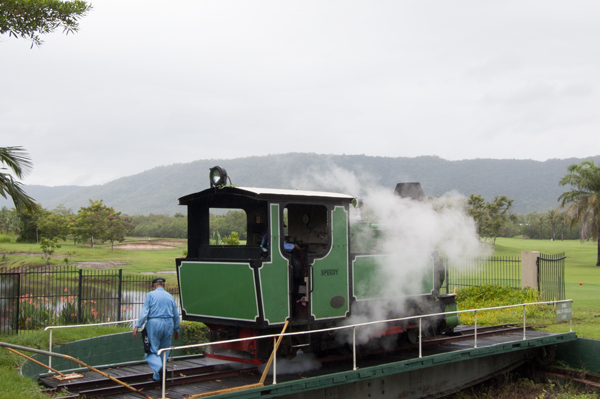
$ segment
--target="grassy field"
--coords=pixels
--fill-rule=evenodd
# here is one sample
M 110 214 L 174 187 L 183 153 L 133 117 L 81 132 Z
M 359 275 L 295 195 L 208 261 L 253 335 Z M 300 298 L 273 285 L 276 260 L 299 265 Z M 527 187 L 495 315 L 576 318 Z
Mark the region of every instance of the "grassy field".
M 187 248 L 186 240 L 135 238 L 130 238 L 120 245 L 115 245 L 114 250 L 108 245 L 96 245 L 93 251 L 89 245 L 75 245 L 71 242 L 67 241 L 61 243 L 61 248 L 57 248 L 50 260 L 51 265 L 66 265 L 66 258 L 69 264 L 74 264 L 82 262 L 99 262 L 104 265 L 97 264 L 92 267 L 109 267 L 122 268 L 124 272 L 129 274 L 170 272 L 172 274 L 160 274 L 167 279 L 168 284 L 176 285 L 175 264 L 175 259 L 182 256 Z M 27 265 L 43 265 L 47 262 L 42 257 L 42 253 L 39 245 L 35 244 L 12 243 L 0 243 L 0 267 L 7 267 L 14 268 Z M 154 249 L 150 250 L 147 248 L 161 248 L 165 246 L 172 247 L 172 249 Z M 139 249 L 121 249 L 132 246 Z M 120 262 L 116 267 L 110 262 Z M 83 267 L 88 267 L 85 263 L 77 265 Z
M 538 251 L 545 254 L 555 254 L 564 252 L 566 256 L 565 269 L 565 287 L 567 299 L 573 299 L 573 330 L 581 337 L 600 339 L 600 267 L 595 266 L 596 261 L 597 247 L 595 242 L 589 242 L 581 243 L 575 240 L 565 241 L 535 240 L 526 240 L 518 238 L 498 238 L 494 247 L 494 256 L 520 256 L 522 251 Z M 549 324 L 546 330 L 554 332 L 563 332 L 568 331 L 568 327 L 562 324 Z
M 565 286 L 567 298 L 576 300 L 577 309 L 595 309 L 600 315 L 600 267 L 596 267 L 597 246 L 595 242 L 564 241 L 530 240 L 499 238 L 496 243 L 494 255 L 503 256 L 519 256 L 522 251 L 537 251 L 547 254 L 554 254 L 562 252 L 566 253 Z M 580 281 L 584 285 L 579 285 Z

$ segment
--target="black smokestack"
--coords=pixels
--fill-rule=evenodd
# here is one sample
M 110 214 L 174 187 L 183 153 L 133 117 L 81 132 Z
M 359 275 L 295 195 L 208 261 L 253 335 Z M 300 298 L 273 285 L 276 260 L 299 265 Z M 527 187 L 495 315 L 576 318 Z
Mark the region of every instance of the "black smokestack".
M 409 182 L 407 183 L 397 183 L 395 190 L 395 194 L 396 194 L 403 198 L 409 198 L 418 201 L 426 201 L 427 198 L 419 182 Z

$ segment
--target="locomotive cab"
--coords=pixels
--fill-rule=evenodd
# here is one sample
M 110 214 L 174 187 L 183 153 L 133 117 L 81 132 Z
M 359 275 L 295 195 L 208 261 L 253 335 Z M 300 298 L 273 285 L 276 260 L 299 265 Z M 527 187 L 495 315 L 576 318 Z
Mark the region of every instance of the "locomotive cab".
M 211 330 L 211 340 L 226 339 L 279 332 L 286 320 L 290 321 L 292 328 L 305 328 L 311 322 L 333 320 L 346 317 L 350 309 L 348 213 L 352 197 L 344 194 L 289 190 L 233 187 L 212 188 L 180 198 L 179 203 L 188 207 L 188 253 L 186 258 L 177 260 L 177 268 L 183 319 L 204 322 Z M 246 218 L 247 241 L 229 246 L 210 237 L 211 213 L 232 209 L 242 211 Z M 237 349 L 250 353 L 258 352 L 258 348 L 242 347 Z

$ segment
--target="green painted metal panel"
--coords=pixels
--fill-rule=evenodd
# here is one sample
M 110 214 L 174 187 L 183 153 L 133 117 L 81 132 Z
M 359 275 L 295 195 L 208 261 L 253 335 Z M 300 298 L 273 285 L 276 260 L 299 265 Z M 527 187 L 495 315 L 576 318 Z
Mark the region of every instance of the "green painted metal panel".
M 452 314 L 446 315 L 446 327 L 450 329 L 452 329 L 456 327 L 459 323 L 459 313 L 454 313 L 456 314 Z M 454 304 L 448 305 L 445 308 L 445 312 L 452 312 L 457 311 L 457 305 L 455 302 Z
M 385 272 L 385 268 L 397 261 L 390 256 L 384 255 L 358 255 L 353 262 L 353 295 L 359 300 L 365 300 L 396 296 L 400 297 L 404 294 L 399 291 L 396 293 L 389 292 L 389 274 Z M 426 294 L 430 294 L 433 288 L 433 262 L 431 262 L 424 275 L 421 284 L 421 290 L 412 295 Z
M 563 345 L 557 346 L 556 359 L 566 363 L 573 368 L 584 369 L 588 372 L 595 373 L 600 373 L 600 358 L 598 355 L 600 352 L 600 340 L 596 340 L 583 338 L 578 338 L 578 339 Z
M 344 317 L 349 309 L 349 301 L 348 250 L 348 213 L 343 207 L 335 207 L 331 215 L 332 225 L 332 244 L 330 252 L 323 258 L 315 260 L 312 269 L 312 292 L 310 296 L 311 314 L 317 319 Z
M 357 300 L 363 300 L 381 298 L 383 291 L 383 286 L 386 281 L 384 274 L 382 273 L 380 264 L 386 260 L 388 256 L 376 255 L 360 255 L 362 256 L 357 256 L 353 262 L 353 294 Z
M 248 263 L 222 262 L 224 263 L 183 261 L 179 269 L 179 283 L 181 295 L 182 307 L 188 315 L 215 317 L 239 320 L 254 321 L 259 316 L 257 302 L 256 289 L 253 270 Z
M 263 307 L 265 318 L 270 324 L 275 324 L 284 323 L 289 314 L 289 294 L 288 289 L 289 283 L 289 273 L 288 260 L 284 258 L 280 251 L 280 246 L 275 244 L 280 242 L 279 231 L 279 204 L 271 204 L 271 224 L 270 231 L 271 261 L 263 264 L 259 271 L 263 303 Z

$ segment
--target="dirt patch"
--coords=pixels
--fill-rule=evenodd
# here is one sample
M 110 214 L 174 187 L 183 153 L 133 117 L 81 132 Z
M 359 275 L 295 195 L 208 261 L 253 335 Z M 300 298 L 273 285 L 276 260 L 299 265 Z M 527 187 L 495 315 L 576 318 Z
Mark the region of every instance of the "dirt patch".
M 155 244 L 167 245 L 174 246 L 178 246 L 187 245 L 187 240 L 179 239 L 181 240 L 172 239 L 170 240 L 154 240 L 150 241 L 150 243 Z
M 158 244 L 150 243 L 131 243 L 115 246 L 116 249 L 133 250 L 161 250 L 176 249 L 176 247 L 172 246 Z
M 37 256 L 43 256 L 43 253 L 32 253 L 20 252 L 17 252 L 13 253 L 6 253 L 6 256 L 20 255 L 21 256 L 32 256 L 30 257 Z
M 85 268 L 102 269 L 106 269 L 113 268 L 126 265 L 126 263 L 121 261 L 107 261 L 105 262 L 78 262 L 74 263 L 75 266 Z

